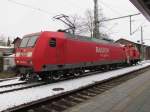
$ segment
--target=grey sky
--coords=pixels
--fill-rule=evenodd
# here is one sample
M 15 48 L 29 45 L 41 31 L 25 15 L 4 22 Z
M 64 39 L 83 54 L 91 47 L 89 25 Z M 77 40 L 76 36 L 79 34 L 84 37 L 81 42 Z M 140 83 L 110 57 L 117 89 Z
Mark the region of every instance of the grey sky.
M 77 14 L 81 16 L 85 13 L 86 9 L 91 8 L 93 8 L 93 0 L 79 0 L 81 1 L 73 0 L 12 0 L 21 3 L 29 5 L 33 7 L 42 9 L 47 12 L 46 13 L 42 12 L 29 8 L 19 5 L 10 2 L 11 0 L 0 0 L 0 12 L 1 16 L 0 21 L 0 35 L 2 35 L 14 37 L 19 36 L 21 37 L 26 34 L 36 32 L 47 30 L 55 31 L 56 30 L 63 27 L 63 26 L 64 25 L 59 22 L 52 20 L 52 17 L 58 14 L 63 13 L 69 15 Z M 128 1 L 130 0 L 99 0 L 99 6 L 102 7 L 104 15 L 108 18 L 110 18 L 127 15 L 130 14 L 138 13 L 139 11 Z M 121 20 L 113 21 L 105 23 L 107 27 L 103 30 L 111 34 L 110 36 L 115 40 L 119 38 L 124 38 L 135 41 L 140 40 L 140 33 L 139 31 L 134 34 L 136 35 L 130 36 L 129 33 L 129 19 L 126 18 Z M 134 22 L 133 23 L 133 30 L 134 30 L 140 25 L 143 23 L 145 27 L 144 28 L 144 36 L 146 39 L 149 38 L 150 33 L 149 32 L 149 28 L 150 23 L 142 16 L 138 16 L 133 18 Z M 145 41 L 150 45 L 150 40 Z

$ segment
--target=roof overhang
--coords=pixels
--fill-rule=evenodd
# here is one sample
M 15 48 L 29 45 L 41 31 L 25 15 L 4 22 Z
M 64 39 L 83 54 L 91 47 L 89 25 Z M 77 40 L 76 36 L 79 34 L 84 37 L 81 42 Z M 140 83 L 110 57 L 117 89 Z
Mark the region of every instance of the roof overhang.
M 150 0 L 130 0 L 131 2 L 142 14 L 150 21 Z

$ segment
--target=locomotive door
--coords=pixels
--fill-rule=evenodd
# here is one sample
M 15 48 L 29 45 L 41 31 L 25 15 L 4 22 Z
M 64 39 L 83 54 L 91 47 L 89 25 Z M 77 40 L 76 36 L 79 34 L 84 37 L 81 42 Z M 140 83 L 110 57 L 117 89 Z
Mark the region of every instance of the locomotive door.
M 57 57 L 56 59 L 57 55 L 57 51 L 56 53 L 57 49 L 57 41 L 55 37 L 52 37 L 49 42 L 50 48 L 51 46 L 50 52 L 49 49 L 47 51 L 51 54 L 49 54 L 51 58 L 51 62 L 53 63 L 57 63 Z
M 63 39 L 59 38 L 57 41 L 56 52 L 56 60 L 58 64 L 63 64 L 64 62 L 65 57 L 64 56 L 64 44 Z
M 129 65 L 130 61 L 130 50 L 128 46 L 126 47 L 125 48 L 126 60 L 126 61 Z

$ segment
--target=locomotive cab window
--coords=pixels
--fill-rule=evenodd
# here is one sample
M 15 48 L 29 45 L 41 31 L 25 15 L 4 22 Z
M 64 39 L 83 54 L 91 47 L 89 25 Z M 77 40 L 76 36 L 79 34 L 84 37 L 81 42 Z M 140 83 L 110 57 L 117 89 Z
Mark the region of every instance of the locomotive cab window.
M 28 37 L 24 38 L 23 38 L 20 45 L 21 49 L 23 47 L 26 47 L 27 44 L 29 39 Z
M 50 47 L 56 47 L 56 39 L 55 38 L 51 38 L 49 42 Z
M 39 36 L 38 35 L 34 35 L 32 36 L 24 37 L 21 42 L 20 46 L 21 48 L 30 47 L 34 47 L 35 44 Z
M 27 44 L 27 47 L 33 47 L 35 44 L 38 38 L 39 37 L 35 35 L 35 36 L 30 37 L 30 39 Z

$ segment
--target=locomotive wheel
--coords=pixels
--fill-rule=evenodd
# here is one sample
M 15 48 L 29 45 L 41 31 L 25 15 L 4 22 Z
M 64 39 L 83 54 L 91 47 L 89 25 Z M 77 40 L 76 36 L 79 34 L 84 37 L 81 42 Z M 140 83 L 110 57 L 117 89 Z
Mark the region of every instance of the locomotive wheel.
M 21 74 L 20 77 L 19 81 L 20 80 L 21 81 L 25 81 L 26 79 L 26 75 L 25 74 Z
M 78 72 L 76 73 L 74 73 L 75 78 L 76 77 L 80 76 L 80 73 Z
M 54 74 L 52 74 L 52 80 L 58 81 L 59 80 L 60 80 L 63 75 L 63 72 L 61 71 L 59 71 Z
M 61 78 L 62 77 L 58 74 L 59 75 L 52 75 L 52 79 L 56 81 L 60 80 Z

